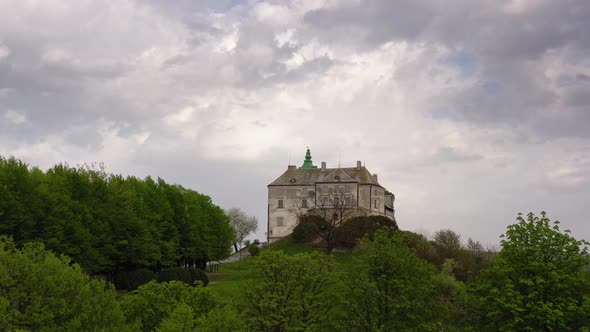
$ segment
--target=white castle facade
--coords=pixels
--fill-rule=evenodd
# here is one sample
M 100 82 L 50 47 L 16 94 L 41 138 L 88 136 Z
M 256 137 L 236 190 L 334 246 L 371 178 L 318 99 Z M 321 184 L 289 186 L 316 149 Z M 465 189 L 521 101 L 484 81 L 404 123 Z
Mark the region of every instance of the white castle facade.
M 313 165 L 310 150 L 307 149 L 305 160 L 302 166 L 298 168 L 293 165 L 289 165 L 286 171 L 274 181 L 268 185 L 268 205 L 267 238 L 269 244 L 291 233 L 293 229 L 297 224 L 299 215 L 307 213 L 316 213 L 321 210 L 324 217 L 333 218 L 342 218 L 342 213 L 335 213 L 339 210 L 346 209 L 353 212 L 357 215 L 381 215 L 394 219 L 394 194 L 385 189 L 378 181 L 378 174 L 371 174 L 358 160 L 356 167 L 336 168 L 327 168 L 323 161 L 320 168 Z

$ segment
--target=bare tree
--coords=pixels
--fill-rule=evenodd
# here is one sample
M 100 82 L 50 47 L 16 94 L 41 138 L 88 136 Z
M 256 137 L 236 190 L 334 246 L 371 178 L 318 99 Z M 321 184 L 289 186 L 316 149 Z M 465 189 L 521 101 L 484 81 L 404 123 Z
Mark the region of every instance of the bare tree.
M 226 211 L 226 213 L 229 217 L 234 230 L 235 235 L 234 240 L 234 248 L 237 253 L 241 249 L 241 245 L 245 238 L 249 235 L 256 231 L 258 227 L 258 219 L 254 216 L 248 216 L 244 211 L 239 208 L 231 208 Z
M 367 214 L 365 210 L 357 206 L 356 197 L 352 194 L 347 194 L 345 191 L 333 194 L 326 194 L 316 197 L 316 204 L 307 211 L 307 215 L 319 217 L 318 224 L 318 236 L 324 240 L 326 244 L 326 250 L 329 254 L 333 250 L 337 233 L 346 221 L 353 217 Z

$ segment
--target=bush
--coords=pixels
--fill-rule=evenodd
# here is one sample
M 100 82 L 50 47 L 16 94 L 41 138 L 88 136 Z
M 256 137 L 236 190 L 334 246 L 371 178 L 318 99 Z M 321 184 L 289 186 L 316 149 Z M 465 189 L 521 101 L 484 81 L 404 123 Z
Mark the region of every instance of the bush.
M 137 289 L 140 286 L 152 280 L 156 280 L 157 276 L 154 272 L 148 269 L 136 269 L 138 270 L 125 271 L 121 271 L 117 272 L 115 279 L 115 287 L 120 290 L 124 289 L 130 291 Z
M 252 244 L 248 246 L 248 252 L 249 252 L 251 256 L 256 256 L 260 253 L 260 249 L 258 245 Z
M 189 285 L 194 285 L 194 282 L 198 280 L 203 282 L 203 286 L 207 285 L 209 281 L 207 275 L 201 270 L 194 268 L 179 268 L 175 267 L 160 271 L 158 274 L 158 282 L 163 282 L 178 281 L 183 282 Z
M 340 246 L 348 248 L 353 248 L 359 239 L 365 236 L 373 237 L 373 235 L 377 230 L 382 229 L 390 232 L 397 231 L 398 227 L 395 221 L 383 216 L 361 216 L 359 217 L 355 217 L 345 221 L 336 234 L 336 243 Z
M 122 330 L 123 316 L 114 288 L 106 286 L 103 280 L 91 280 L 77 264 L 72 264 L 71 260 L 65 256 L 57 256 L 44 248 L 42 243 L 28 243 L 18 250 L 11 238 L 0 236 L 0 331 L 30 330 L 35 331 L 85 331 Z
M 306 242 L 312 240 L 316 236 L 317 236 L 320 230 L 319 226 L 322 221 L 321 217 L 310 215 L 305 215 L 300 217 L 298 225 L 294 229 L 292 233 L 292 237 L 297 243 L 301 243 Z
M 266 250 L 253 260 L 253 278 L 244 282 L 242 287 L 245 304 L 243 311 L 248 323 L 252 324 L 247 330 L 252 331 L 318 331 L 327 330 L 322 326 L 328 318 L 334 302 L 329 298 L 328 291 L 333 263 L 332 257 L 317 253 L 288 255 L 282 251 Z
M 162 330 L 166 331 L 175 330 L 186 330 L 190 331 L 194 329 L 195 322 L 194 320 L 206 314 L 212 309 L 219 305 L 219 301 L 208 289 L 201 287 L 192 287 L 177 281 L 166 282 L 159 284 L 154 281 L 151 281 L 123 297 L 121 304 L 124 310 L 126 319 L 129 324 L 138 324 L 143 331 L 155 331 L 163 323 Z
M 189 270 L 191 274 L 191 284 L 193 284 L 194 286 L 195 281 L 200 281 L 202 282 L 204 286 L 208 285 L 209 281 L 208 277 L 204 271 L 199 269 L 193 268 L 189 268 Z

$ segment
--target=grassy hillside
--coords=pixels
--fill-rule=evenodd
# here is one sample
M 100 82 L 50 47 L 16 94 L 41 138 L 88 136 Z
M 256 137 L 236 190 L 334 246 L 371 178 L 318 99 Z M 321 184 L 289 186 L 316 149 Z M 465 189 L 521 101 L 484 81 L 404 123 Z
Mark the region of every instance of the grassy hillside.
M 219 272 L 213 273 L 209 273 L 210 281 L 208 287 L 218 294 L 224 301 L 236 303 L 241 302 L 241 291 L 242 283 L 254 277 L 254 273 L 252 263 L 254 257 L 247 257 L 238 262 L 224 263 L 219 267 Z M 309 245 L 297 243 L 289 236 L 284 238 L 262 249 L 265 250 L 280 250 L 287 254 L 292 255 L 302 253 L 306 253 L 321 249 L 315 249 Z M 351 264 L 352 253 L 348 252 L 337 252 L 333 254 L 335 263 L 334 270 L 337 272 L 342 272 L 347 270 L 347 266 Z

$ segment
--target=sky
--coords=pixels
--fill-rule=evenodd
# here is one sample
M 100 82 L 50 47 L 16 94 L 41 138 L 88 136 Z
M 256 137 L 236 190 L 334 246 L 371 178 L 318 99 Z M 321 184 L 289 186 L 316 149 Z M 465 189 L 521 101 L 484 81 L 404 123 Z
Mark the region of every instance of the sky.
M 329 167 L 354 166 L 360 159 L 371 172 L 378 174 L 380 183 L 396 195 L 396 217 L 400 228 L 427 234 L 448 228 L 493 247 L 519 213 L 546 211 L 575 237 L 590 240 L 588 209 L 590 198 L 590 4 L 587 0 L 370 0 L 200 1 L 0 0 L 0 156 L 13 156 L 44 170 L 61 161 L 73 165 L 102 161 L 110 172 L 143 177 L 150 175 L 209 195 L 222 208 L 238 207 L 259 218 L 260 229 L 252 238 L 265 238 L 267 185 L 287 170 L 288 163 L 301 164 L 309 145 L 315 164 L 326 161 Z

